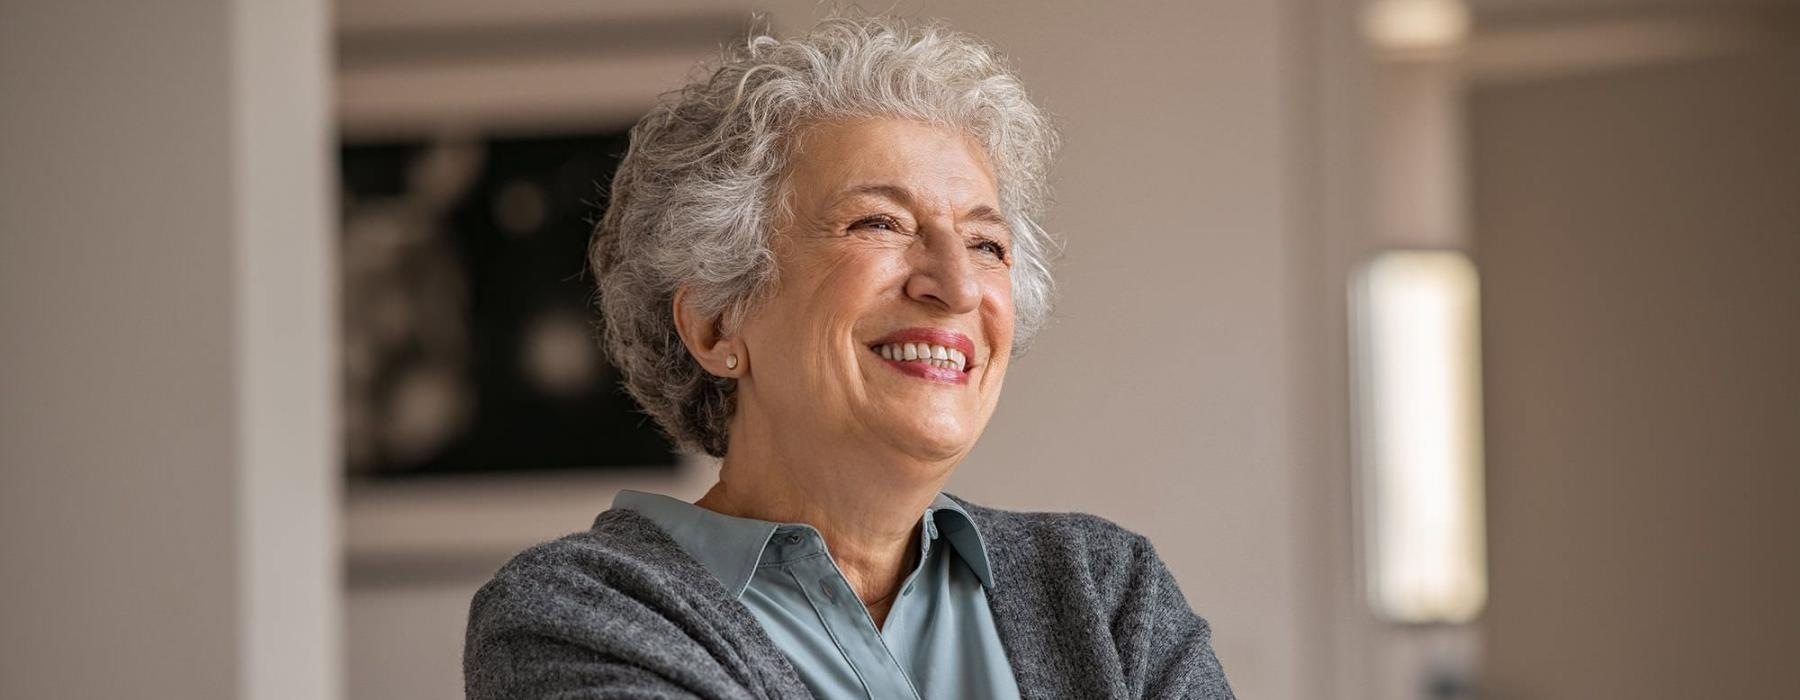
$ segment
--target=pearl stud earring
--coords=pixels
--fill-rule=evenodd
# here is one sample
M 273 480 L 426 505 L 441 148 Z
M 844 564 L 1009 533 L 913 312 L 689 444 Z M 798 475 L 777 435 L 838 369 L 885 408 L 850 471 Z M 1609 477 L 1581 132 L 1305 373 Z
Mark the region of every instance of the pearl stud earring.
M 726 359 L 726 365 L 727 369 L 735 370 L 738 365 L 738 357 L 734 354 L 729 354 Z

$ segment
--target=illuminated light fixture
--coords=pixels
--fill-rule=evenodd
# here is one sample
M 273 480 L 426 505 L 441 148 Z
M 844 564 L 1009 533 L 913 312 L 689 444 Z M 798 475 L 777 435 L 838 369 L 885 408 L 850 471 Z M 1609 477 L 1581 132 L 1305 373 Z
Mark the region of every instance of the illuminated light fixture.
M 1372 0 L 1363 7 L 1362 21 L 1365 38 L 1380 49 L 1403 52 L 1430 51 L 1448 49 L 1461 45 L 1469 33 L 1471 21 L 1469 10 L 1460 0 Z
M 1352 345 L 1355 362 L 1356 423 L 1368 596 L 1377 615 L 1398 623 L 1462 623 L 1475 619 L 1485 604 L 1487 593 L 1478 301 L 1478 281 L 1474 266 L 1464 254 L 1452 251 L 1391 251 L 1374 258 L 1359 274 L 1352 297 Z

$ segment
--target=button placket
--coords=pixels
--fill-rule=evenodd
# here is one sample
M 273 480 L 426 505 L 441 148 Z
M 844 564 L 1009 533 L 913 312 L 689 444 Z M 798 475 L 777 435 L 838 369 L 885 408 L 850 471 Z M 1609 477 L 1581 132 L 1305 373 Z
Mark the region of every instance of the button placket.
M 911 679 L 887 645 L 886 639 L 842 573 L 827 556 L 819 556 L 792 562 L 784 567 L 798 584 L 811 579 L 815 586 L 803 586 L 827 631 L 873 698 L 909 698 L 915 700 L 919 697 Z

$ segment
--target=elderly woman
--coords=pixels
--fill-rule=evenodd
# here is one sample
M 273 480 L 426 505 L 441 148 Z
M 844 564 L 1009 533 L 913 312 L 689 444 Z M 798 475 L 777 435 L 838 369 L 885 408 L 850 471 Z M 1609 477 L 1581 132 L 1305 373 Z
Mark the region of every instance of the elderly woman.
M 1045 322 L 1052 289 L 1047 263 L 1054 244 L 1038 224 L 1054 136 L 1014 75 L 978 40 L 934 26 L 912 27 L 885 19 L 833 19 L 794 41 L 757 36 L 704 79 L 673 95 L 636 125 L 592 245 L 606 344 L 632 395 L 679 444 L 721 459 L 718 483 L 695 503 L 628 490 L 584 532 L 532 548 L 506 565 L 473 599 L 464 656 L 469 697 L 944 698 L 1232 697 L 1202 621 L 1145 539 L 1093 515 L 1010 512 L 982 507 L 939 491 L 994 414 L 1008 366 Z

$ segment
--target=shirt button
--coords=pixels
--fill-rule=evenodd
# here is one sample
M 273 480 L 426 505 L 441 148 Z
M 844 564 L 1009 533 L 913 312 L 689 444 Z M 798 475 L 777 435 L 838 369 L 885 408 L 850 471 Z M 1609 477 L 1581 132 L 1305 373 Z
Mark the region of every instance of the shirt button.
M 798 534 L 788 534 L 785 538 L 786 543 L 790 545 L 797 545 L 801 543 L 802 537 Z
M 913 590 L 913 584 L 909 584 L 903 589 L 902 595 L 909 595 Z

